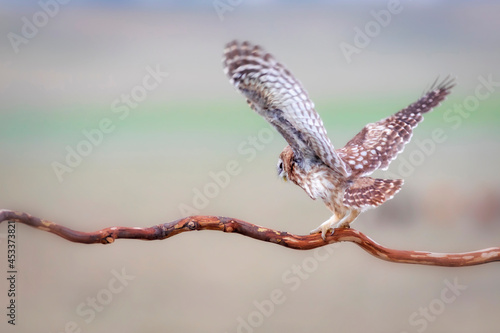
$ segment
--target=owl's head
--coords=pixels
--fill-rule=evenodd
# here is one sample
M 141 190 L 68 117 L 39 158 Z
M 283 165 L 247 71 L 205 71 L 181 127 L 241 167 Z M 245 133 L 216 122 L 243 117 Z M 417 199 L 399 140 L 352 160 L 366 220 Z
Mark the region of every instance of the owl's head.
M 277 166 L 277 170 L 278 176 L 284 180 L 285 181 L 289 180 L 289 175 L 291 174 L 292 170 L 293 158 L 294 156 L 293 151 L 290 146 L 286 146 L 279 156 L 279 158 Z

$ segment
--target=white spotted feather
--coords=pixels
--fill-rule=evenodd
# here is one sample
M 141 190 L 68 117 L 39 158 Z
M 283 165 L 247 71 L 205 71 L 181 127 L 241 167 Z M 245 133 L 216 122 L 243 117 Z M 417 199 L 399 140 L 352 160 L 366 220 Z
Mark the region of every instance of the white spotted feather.
M 337 172 L 345 177 L 350 176 L 350 169 L 337 154 L 328 136 L 321 119 L 315 110 L 314 105 L 307 93 L 300 83 L 283 65 L 275 60 L 273 56 L 265 52 L 259 47 L 246 42 L 241 43 L 234 41 L 226 45 L 223 60 L 224 72 L 229 77 L 230 81 L 248 100 L 250 106 L 276 128 L 290 145 L 298 158 L 309 162 L 319 160 Z

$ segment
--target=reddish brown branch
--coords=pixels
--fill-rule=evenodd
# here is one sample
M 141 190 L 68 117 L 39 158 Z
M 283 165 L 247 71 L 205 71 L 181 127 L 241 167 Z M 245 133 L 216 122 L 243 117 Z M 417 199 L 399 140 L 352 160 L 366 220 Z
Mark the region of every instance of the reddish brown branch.
M 216 230 L 231 233 L 238 233 L 259 240 L 273 243 L 298 250 L 307 250 L 342 241 L 353 242 L 377 258 L 392 262 L 453 267 L 477 265 L 500 260 L 500 247 L 495 247 L 464 253 L 436 253 L 420 251 L 409 251 L 389 249 L 380 245 L 362 233 L 353 229 L 337 229 L 334 235 L 330 236 L 324 241 L 319 234 L 301 236 L 262 227 L 240 220 L 226 217 L 208 216 L 192 216 L 175 221 L 146 228 L 112 227 L 93 232 L 82 232 L 73 230 L 50 221 L 41 219 L 28 214 L 7 210 L 0 210 L 0 223 L 4 221 L 16 221 L 57 235 L 73 242 L 89 244 L 97 243 L 106 244 L 113 243 L 115 239 L 121 238 L 147 240 L 162 240 L 184 232 L 196 230 Z

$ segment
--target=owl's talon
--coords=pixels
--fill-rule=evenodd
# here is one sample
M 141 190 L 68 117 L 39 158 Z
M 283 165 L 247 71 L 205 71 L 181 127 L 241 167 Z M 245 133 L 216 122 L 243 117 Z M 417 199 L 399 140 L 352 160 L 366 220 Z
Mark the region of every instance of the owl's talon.
M 332 217 L 332 218 L 324 222 L 318 227 L 317 228 L 310 231 L 310 234 L 321 233 L 321 237 L 325 240 L 326 240 L 326 236 L 328 231 L 331 230 L 330 236 L 334 235 L 336 229 L 349 228 L 350 228 L 350 221 L 346 221 L 345 217 L 343 219 L 339 221 L 336 217 Z
M 346 229 L 350 228 L 350 224 L 351 223 L 342 221 L 340 222 L 336 225 L 333 227 L 336 229 Z M 333 232 L 332 233 L 333 235 Z
M 342 224 L 338 224 L 333 227 L 332 226 L 332 231 L 330 235 L 330 236 L 334 235 L 335 231 L 335 230 L 340 229 L 350 229 L 350 224 L 348 223 L 344 223 Z
M 324 222 L 318 227 L 310 232 L 310 234 L 321 233 L 321 236 L 323 240 L 326 240 L 326 235 L 329 230 L 332 230 L 332 235 L 334 230 L 332 226 L 336 223 L 335 219 L 331 219 Z

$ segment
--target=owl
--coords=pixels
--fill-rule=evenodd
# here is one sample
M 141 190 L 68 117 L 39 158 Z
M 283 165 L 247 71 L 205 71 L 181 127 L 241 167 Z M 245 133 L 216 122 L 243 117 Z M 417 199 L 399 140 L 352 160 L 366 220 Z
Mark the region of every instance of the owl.
M 300 187 L 313 199 L 321 199 L 334 215 L 310 233 L 320 233 L 324 240 L 329 232 L 333 234 L 336 228 L 346 228 L 363 212 L 371 208 L 377 207 L 393 197 L 402 188 L 403 179 L 379 179 L 368 176 L 377 169 L 385 170 L 410 141 L 413 130 L 423 119 L 423 114 L 430 111 L 446 98 L 454 84 L 454 79 L 449 77 L 440 82 L 436 80 L 429 90 L 418 100 L 393 115 L 374 123 L 368 124 L 342 148 L 336 150 L 328 136 L 322 121 L 306 91 L 288 69 L 260 47 L 247 42 L 232 41 L 225 46 L 223 58 L 223 68 L 232 85 L 245 96 L 250 107 L 269 122 L 281 134 L 288 144 L 280 154 L 277 167 L 279 176 L 294 183 Z

